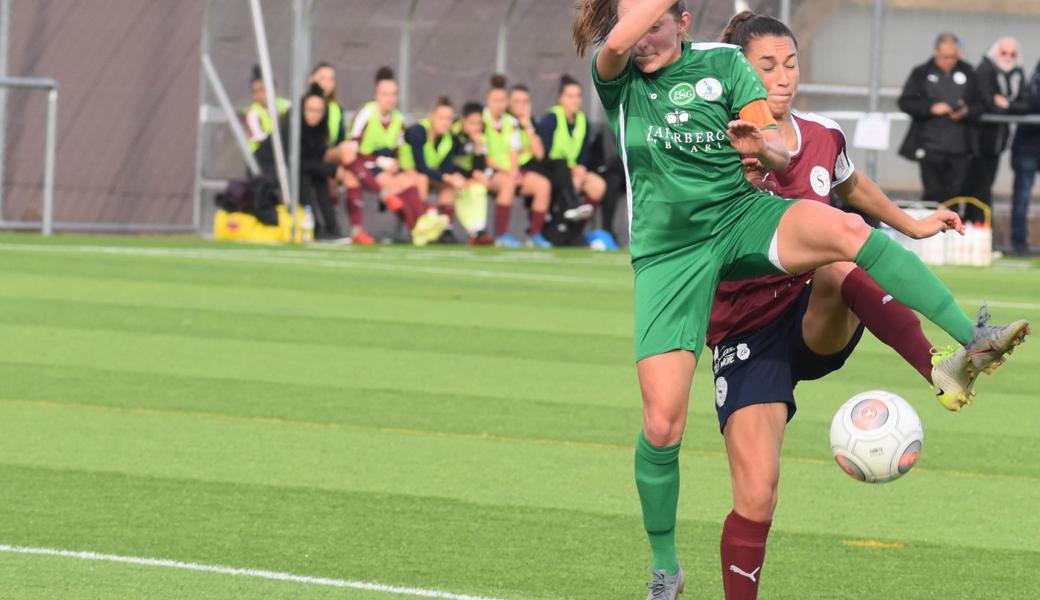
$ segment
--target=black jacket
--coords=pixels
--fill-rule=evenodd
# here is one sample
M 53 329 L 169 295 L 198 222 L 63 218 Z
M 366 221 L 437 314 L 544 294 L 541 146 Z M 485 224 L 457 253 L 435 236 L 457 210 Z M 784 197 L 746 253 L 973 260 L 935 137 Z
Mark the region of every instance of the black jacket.
M 971 153 L 977 152 L 978 141 L 974 125 L 985 111 L 980 98 L 975 72 L 971 65 L 959 60 L 953 72 L 953 79 L 961 90 L 960 99 L 968 109 L 968 116 L 958 124 L 945 117 L 937 117 L 931 114 L 931 106 L 942 101 L 937 83 L 945 76 L 932 59 L 913 70 L 906 82 L 898 103 L 900 109 L 912 117 L 912 124 L 898 153 L 909 160 L 920 160 L 926 153 L 925 127 L 940 129 L 940 134 L 948 137 L 965 136 L 956 140 Z
M 1029 112 L 1029 100 L 1026 93 L 1028 82 L 1022 68 L 1017 66 L 1007 72 L 1001 71 L 988 56 L 982 59 L 976 71 L 980 99 L 985 108 L 985 113 L 996 114 L 1023 114 Z M 1007 148 L 1010 136 L 1010 126 L 1006 124 L 992 123 L 984 123 L 979 126 L 979 152 L 982 156 L 997 157 Z M 994 99 L 997 94 L 1008 99 L 1010 106 L 1005 109 L 997 106 Z
M 1019 125 L 1016 129 L 1012 147 L 1014 153 L 1020 153 L 1025 152 L 1031 155 L 1040 155 L 1040 125 Z M 1026 113 L 1040 114 L 1040 64 L 1039 62 L 1029 82 L 1025 95 Z
M 304 120 L 301 125 L 300 171 L 302 175 L 317 178 L 332 178 L 336 176 L 337 165 L 325 162 L 324 158 L 327 148 L 327 112 L 326 117 L 317 125 L 313 127 L 308 126 Z M 254 155 L 264 174 L 270 177 L 276 177 L 273 142 L 274 136 L 270 134 L 257 149 Z M 287 113 L 279 119 L 279 124 L 284 152 L 287 162 L 291 162 L 289 156 L 290 134 Z

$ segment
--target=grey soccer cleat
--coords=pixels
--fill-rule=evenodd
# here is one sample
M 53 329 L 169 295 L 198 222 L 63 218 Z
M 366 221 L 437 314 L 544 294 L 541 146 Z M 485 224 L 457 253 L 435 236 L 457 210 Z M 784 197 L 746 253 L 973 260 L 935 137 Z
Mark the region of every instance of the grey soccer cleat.
M 962 347 L 954 346 L 932 350 L 932 369 L 931 373 L 933 386 L 938 400 L 943 407 L 951 411 L 960 411 L 963 406 L 972 404 L 975 393 L 974 388 L 976 377 L 969 368 L 970 362 L 967 351 Z
M 1014 348 L 1023 342 L 1025 338 L 1031 331 L 1028 321 L 1024 320 L 1018 320 L 1005 327 L 987 325 L 990 316 L 987 307 L 984 303 L 979 312 L 971 341 L 965 347 L 970 360 L 967 366 L 970 374 L 977 375 L 983 372 L 990 374 L 1002 365 Z
M 669 576 L 665 570 L 652 571 L 652 580 L 646 584 L 650 591 L 646 600 L 675 600 L 679 594 L 683 592 L 685 583 L 685 575 L 680 565 L 675 576 Z

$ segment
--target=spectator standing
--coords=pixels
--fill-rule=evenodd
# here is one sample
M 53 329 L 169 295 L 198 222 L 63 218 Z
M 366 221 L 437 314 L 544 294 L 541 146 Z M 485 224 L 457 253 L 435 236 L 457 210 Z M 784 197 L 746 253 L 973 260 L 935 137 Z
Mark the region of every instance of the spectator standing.
M 979 119 L 985 110 L 980 100 L 974 69 L 961 58 L 961 43 L 955 34 L 944 33 L 937 38 L 932 59 L 914 69 L 908 79 L 899 99 L 899 108 L 912 117 L 912 124 L 900 150 L 902 157 L 919 163 L 923 188 L 923 199 L 927 201 L 942 202 L 961 194 L 976 142 L 972 124 Z
M 1011 37 L 1005 37 L 995 42 L 981 61 L 976 71 L 980 98 L 987 114 L 1020 114 L 1028 110 L 1028 100 L 1025 96 L 1026 78 L 1020 62 L 1021 50 L 1018 41 Z M 1010 139 L 1010 125 L 1000 123 L 982 123 L 978 130 L 978 153 L 973 159 L 964 194 L 975 197 L 992 207 L 992 187 L 996 177 L 1001 154 L 1007 149 Z M 985 219 L 979 207 L 967 205 L 965 211 L 965 220 L 979 222 Z
M 1028 211 L 1030 199 L 1037 172 L 1040 168 L 1040 125 L 1022 125 L 1017 128 L 1012 145 L 1012 165 L 1014 176 L 1011 221 L 1013 253 L 1024 257 L 1029 251 Z M 1026 111 L 1033 114 L 1040 113 L 1040 64 L 1039 62 L 1030 80 L 1026 94 Z

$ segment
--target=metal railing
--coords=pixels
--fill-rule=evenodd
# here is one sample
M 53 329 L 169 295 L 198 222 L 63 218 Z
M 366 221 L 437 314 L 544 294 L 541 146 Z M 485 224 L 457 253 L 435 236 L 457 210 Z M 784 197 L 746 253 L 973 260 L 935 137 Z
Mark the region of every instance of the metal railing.
M 0 77 L 0 87 L 6 88 L 48 90 L 48 100 L 43 185 L 43 200 L 42 221 L 38 223 L 9 223 L 3 220 L 2 204 L 0 204 L 0 228 L 22 228 L 28 226 L 34 227 L 39 226 L 43 235 L 48 236 L 52 234 L 54 226 L 53 220 L 56 154 L 58 96 L 58 83 L 55 79 L 43 78 L 15 77 Z

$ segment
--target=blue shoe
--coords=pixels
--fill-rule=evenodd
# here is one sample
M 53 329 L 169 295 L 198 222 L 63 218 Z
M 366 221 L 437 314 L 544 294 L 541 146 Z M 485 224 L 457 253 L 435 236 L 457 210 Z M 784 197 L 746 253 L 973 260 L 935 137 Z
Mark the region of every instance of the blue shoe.
M 495 246 L 505 248 L 518 248 L 522 247 L 521 242 L 510 234 L 506 233 L 498 237 L 495 241 Z
M 591 249 L 601 251 L 615 251 L 619 250 L 619 246 L 610 233 L 604 230 L 596 230 L 586 234 L 586 241 Z
M 547 240 L 541 233 L 531 237 L 529 241 L 529 245 L 536 248 L 540 248 L 545 249 L 553 247 L 552 243 Z

